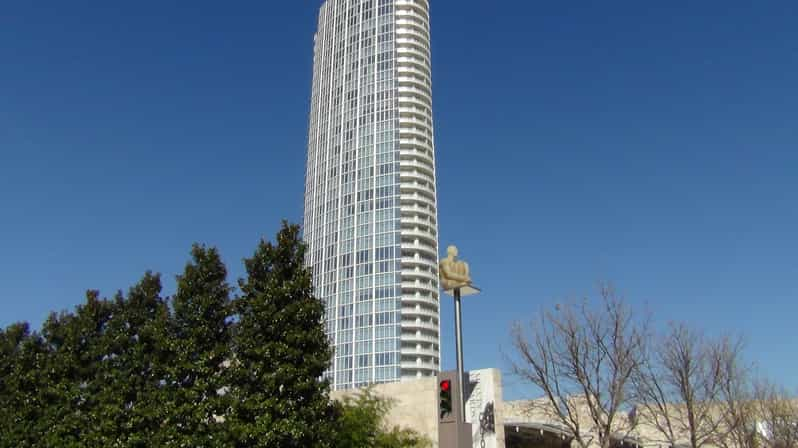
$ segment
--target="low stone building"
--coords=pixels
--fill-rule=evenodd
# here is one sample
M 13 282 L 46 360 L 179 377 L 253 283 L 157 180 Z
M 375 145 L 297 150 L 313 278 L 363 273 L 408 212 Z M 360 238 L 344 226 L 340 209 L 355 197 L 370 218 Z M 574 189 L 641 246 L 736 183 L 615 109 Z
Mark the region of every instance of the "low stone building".
M 437 448 L 438 434 L 438 378 L 432 377 L 393 383 L 374 385 L 373 392 L 377 395 L 391 400 L 394 404 L 385 422 L 390 426 L 400 426 L 414 429 L 433 441 L 433 445 Z M 505 448 L 504 437 L 504 428 L 501 418 L 503 406 L 501 372 L 496 369 L 483 369 L 468 372 L 470 386 L 467 390 L 466 413 L 466 421 L 472 424 L 472 437 L 475 448 Z M 357 390 L 333 391 L 331 394 L 334 399 L 340 399 L 348 395 L 357 394 Z
M 577 444 L 573 440 L 573 434 L 558 421 L 546 399 L 509 401 L 503 401 L 501 372 L 496 369 L 484 369 L 468 372 L 469 385 L 466 389 L 466 421 L 471 423 L 473 448 L 575 448 Z M 438 447 L 438 380 L 433 377 L 375 386 L 372 391 L 377 395 L 390 399 L 394 404 L 387 418 L 387 425 L 412 428 L 433 441 L 433 446 Z M 682 429 L 677 432 L 676 443 L 670 443 L 652 423 L 652 416 L 646 415 L 645 410 L 640 409 L 617 414 L 612 437 L 612 448 L 683 448 L 690 445 L 688 434 Z M 579 416 L 580 427 L 584 428 L 590 448 L 599 447 L 597 433 L 590 419 L 586 405 L 578 403 L 584 398 L 574 397 Z M 357 390 L 332 392 L 333 398 L 339 399 L 349 394 L 356 394 Z M 670 415 L 678 415 L 681 406 L 674 405 Z M 714 447 L 710 442 L 706 448 Z

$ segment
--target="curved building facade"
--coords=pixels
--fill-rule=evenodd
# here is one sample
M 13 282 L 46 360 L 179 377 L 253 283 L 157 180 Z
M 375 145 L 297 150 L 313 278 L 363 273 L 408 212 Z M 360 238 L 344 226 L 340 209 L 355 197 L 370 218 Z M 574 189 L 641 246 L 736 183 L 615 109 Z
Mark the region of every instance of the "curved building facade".
M 314 46 L 314 67 L 308 142 L 304 213 L 304 238 L 309 248 L 306 261 L 313 271 L 315 292 L 326 304 L 325 328 L 334 349 L 333 365 L 327 374 L 336 390 L 434 375 L 440 366 L 437 214 L 431 83 L 429 5 L 427 0 L 325 0 L 320 10 Z

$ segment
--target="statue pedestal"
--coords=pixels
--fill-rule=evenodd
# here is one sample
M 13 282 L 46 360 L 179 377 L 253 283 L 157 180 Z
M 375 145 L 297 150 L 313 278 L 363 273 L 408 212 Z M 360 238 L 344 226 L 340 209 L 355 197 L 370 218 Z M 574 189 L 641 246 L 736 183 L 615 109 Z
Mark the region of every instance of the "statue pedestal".
M 455 337 L 457 361 L 458 384 L 466 384 L 466 380 L 464 377 L 463 344 L 462 337 L 461 295 L 473 295 L 479 293 L 479 289 L 469 283 L 454 288 L 450 290 L 454 298 L 455 318 Z M 460 388 L 460 411 L 460 415 L 464 417 L 465 413 L 465 400 L 464 388 Z M 464 418 L 458 422 L 465 425 Z
M 481 291 L 480 289 L 470 284 L 469 284 L 456 288 L 443 290 L 447 295 L 454 296 L 456 295 L 456 290 L 459 289 L 460 291 L 459 295 L 462 297 L 465 296 L 474 295 L 480 293 Z

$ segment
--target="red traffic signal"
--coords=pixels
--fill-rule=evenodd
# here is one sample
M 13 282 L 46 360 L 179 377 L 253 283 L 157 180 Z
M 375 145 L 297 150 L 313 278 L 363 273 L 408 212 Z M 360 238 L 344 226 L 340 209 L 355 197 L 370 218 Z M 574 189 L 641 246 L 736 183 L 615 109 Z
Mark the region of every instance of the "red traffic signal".
M 440 382 L 440 390 L 444 392 L 448 392 L 450 390 L 451 386 L 451 381 L 449 380 L 444 380 Z
M 442 421 L 445 417 L 451 416 L 452 412 L 452 403 L 451 380 L 442 380 L 439 384 L 439 417 Z

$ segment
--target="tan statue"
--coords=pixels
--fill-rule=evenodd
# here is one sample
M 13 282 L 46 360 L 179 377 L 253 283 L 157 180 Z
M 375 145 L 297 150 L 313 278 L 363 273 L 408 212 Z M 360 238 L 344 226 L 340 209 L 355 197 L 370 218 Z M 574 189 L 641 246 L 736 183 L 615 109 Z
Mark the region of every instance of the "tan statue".
M 471 281 L 468 264 L 464 261 L 456 259 L 458 252 L 456 246 L 450 245 L 447 249 L 447 257 L 440 261 L 439 267 L 440 273 L 440 278 L 443 289 L 447 291 L 471 285 Z

